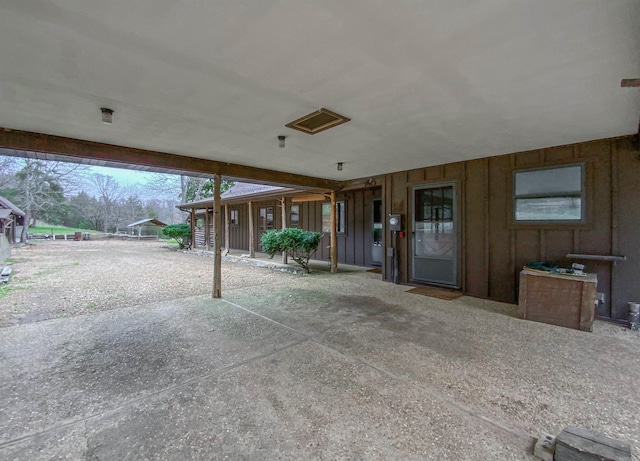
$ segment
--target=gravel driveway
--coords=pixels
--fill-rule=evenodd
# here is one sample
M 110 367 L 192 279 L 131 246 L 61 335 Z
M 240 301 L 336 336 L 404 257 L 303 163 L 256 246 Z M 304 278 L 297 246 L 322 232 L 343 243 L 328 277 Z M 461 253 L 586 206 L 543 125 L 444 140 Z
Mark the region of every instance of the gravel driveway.
M 176 247 L 162 242 L 106 240 L 92 241 L 44 241 L 13 249 L 10 262 L 14 270 L 10 284 L 4 289 L 8 291 L 0 303 L 0 327 L 96 312 L 211 293 L 212 288 L 213 258 L 176 251 Z M 293 275 L 223 261 L 222 280 L 222 292 L 252 285 L 271 283 Z

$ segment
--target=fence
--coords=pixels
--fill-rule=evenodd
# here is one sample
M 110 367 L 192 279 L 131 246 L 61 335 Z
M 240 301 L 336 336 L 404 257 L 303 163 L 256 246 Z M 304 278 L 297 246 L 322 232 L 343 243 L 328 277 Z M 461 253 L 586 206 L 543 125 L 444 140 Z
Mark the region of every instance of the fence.
M 159 240 L 159 235 L 144 235 L 140 236 L 136 235 L 101 233 L 82 233 L 82 237 L 81 240 L 104 240 L 108 239 L 129 240 Z M 75 233 L 69 234 L 28 234 L 28 240 L 71 240 L 69 241 L 78 240 Z

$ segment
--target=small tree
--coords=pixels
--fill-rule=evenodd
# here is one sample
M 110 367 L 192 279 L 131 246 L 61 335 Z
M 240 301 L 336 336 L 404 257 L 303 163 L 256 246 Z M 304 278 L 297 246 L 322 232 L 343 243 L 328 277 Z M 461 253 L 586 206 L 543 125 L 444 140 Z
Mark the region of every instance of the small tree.
M 275 253 L 284 252 L 309 273 L 309 260 L 317 250 L 323 235 L 322 233 L 307 231 L 296 228 L 287 228 L 280 230 L 270 230 L 261 236 L 261 244 L 264 251 L 273 259 Z
M 185 223 L 169 225 L 162 228 L 162 233 L 168 237 L 174 240 L 178 243 L 180 249 L 184 249 L 185 245 L 190 241 L 191 237 L 191 232 L 190 225 Z

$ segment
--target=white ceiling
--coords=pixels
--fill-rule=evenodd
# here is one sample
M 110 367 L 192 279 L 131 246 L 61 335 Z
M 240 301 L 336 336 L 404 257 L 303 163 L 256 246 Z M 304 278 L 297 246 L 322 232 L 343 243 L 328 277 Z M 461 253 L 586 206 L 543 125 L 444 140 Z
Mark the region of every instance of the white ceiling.
M 409 0 L 186 0 L 0 0 L 0 126 L 4 127 L 148 149 L 339 180 L 371 176 L 387 172 L 576 142 L 636 133 L 640 111 L 640 88 L 620 88 L 621 78 L 640 78 L 640 0 L 449 0 L 445 1 Z M 349 123 L 312 136 L 286 128 L 285 124 L 322 106 L 353 119 Z M 100 124 L 100 106 L 115 109 L 113 125 Z M 288 135 L 286 149 L 278 149 L 277 135 Z M 336 162 L 344 162 L 344 171 L 336 171 Z

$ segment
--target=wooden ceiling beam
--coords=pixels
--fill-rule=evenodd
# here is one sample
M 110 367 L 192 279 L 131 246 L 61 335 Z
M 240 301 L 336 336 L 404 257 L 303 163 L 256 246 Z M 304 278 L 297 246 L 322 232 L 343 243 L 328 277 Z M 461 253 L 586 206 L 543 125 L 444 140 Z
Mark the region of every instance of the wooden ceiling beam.
M 640 78 L 636 78 L 638 79 L 622 79 L 621 82 L 621 87 L 640 87 Z
M 87 159 L 153 168 L 183 171 L 186 175 L 190 173 L 211 175 L 218 174 L 226 179 L 279 186 L 298 186 L 306 189 L 339 190 L 342 186 L 341 182 L 322 178 L 312 177 L 242 165 L 142 149 L 107 144 L 90 141 L 11 129 L 0 127 L 0 148 L 57 155 L 64 157 L 78 159 Z

